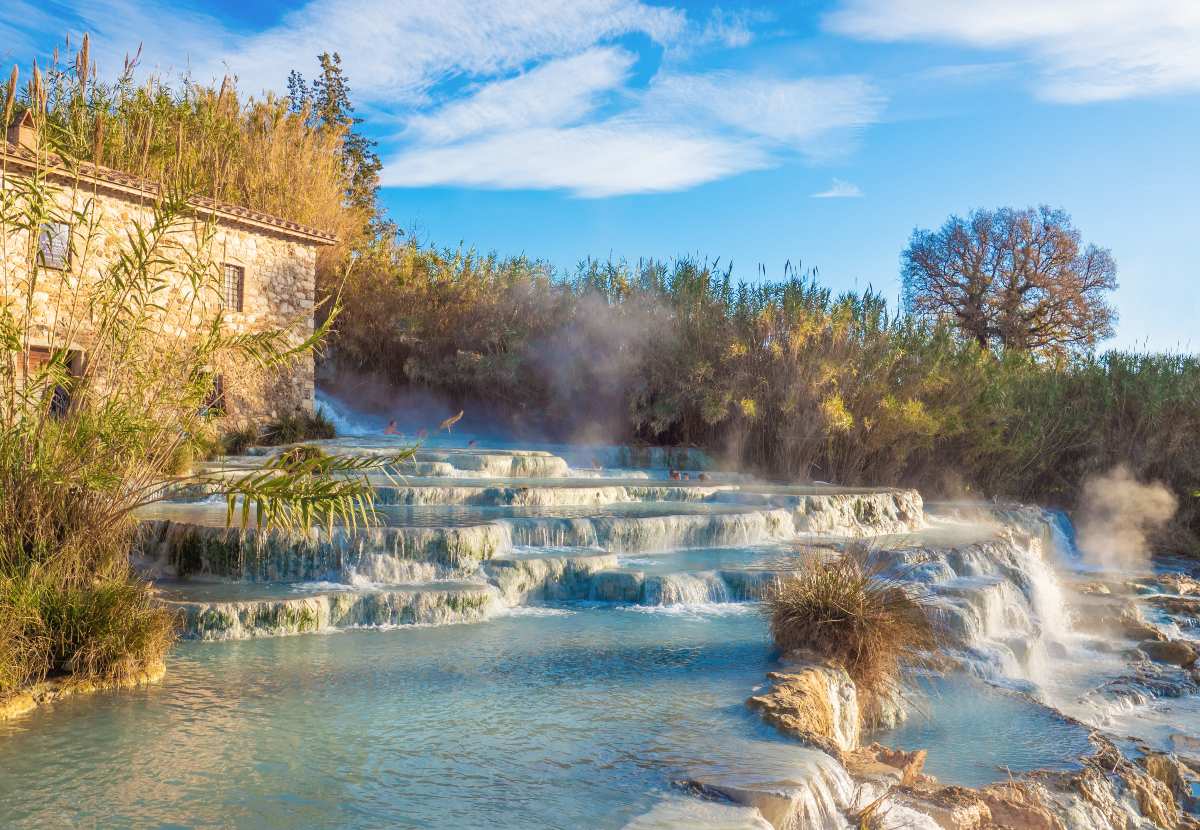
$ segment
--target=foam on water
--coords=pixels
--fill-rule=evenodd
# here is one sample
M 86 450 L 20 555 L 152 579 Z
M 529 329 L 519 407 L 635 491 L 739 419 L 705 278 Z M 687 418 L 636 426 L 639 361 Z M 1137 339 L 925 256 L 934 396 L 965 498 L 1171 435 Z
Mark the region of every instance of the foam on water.
M 694 828 L 698 830 L 774 830 L 772 826 L 757 808 L 676 795 L 665 797 L 648 812 L 631 820 L 624 826 L 623 830 L 680 830 L 684 828 Z
M 541 606 L 512 606 L 499 613 L 499 616 L 520 617 L 557 617 L 570 616 L 576 612 L 570 609 L 565 608 Z
M 666 605 L 617 605 L 614 610 L 642 614 L 694 618 L 742 616 L 760 613 L 761 606 L 757 603 L 707 602 L 695 602 Z
M 939 505 L 929 517 L 915 491 L 765 483 L 714 472 L 704 481 L 674 481 L 666 470 L 708 463 L 689 453 L 544 446 L 533 451 L 489 441 L 487 448 L 439 435 L 421 449 L 402 483 L 377 475 L 386 526 L 305 539 L 233 539 L 222 530 L 188 525 L 225 520 L 223 502 L 163 507 L 156 527 L 160 567 L 186 551 L 207 577 L 303 581 L 226 600 L 198 597 L 189 612 L 213 637 L 256 636 L 305 630 L 341 628 L 337 650 L 349 652 L 324 677 L 340 698 L 310 689 L 300 701 L 289 690 L 278 703 L 255 699 L 265 718 L 286 704 L 312 712 L 320 742 L 303 737 L 286 746 L 289 759 L 303 745 L 314 759 L 308 788 L 331 793 L 314 798 L 310 823 L 339 825 L 668 827 L 846 827 L 845 811 L 879 797 L 855 787 L 833 758 L 782 739 L 747 712 L 742 703 L 770 666 L 760 602 L 774 583 L 814 552 L 835 556 L 866 535 L 897 577 L 922 586 L 949 650 L 990 687 L 958 677 L 925 700 L 932 719 L 914 718 L 892 737 L 899 744 L 930 749 L 929 767 L 949 783 L 979 784 L 1003 778 L 1002 766 L 1070 768 L 1084 732 L 1032 698 L 1109 729 L 1139 728 L 1160 743 L 1178 738 L 1170 719 L 1193 704 L 1166 706 L 1161 690 L 1171 685 L 1159 675 L 1128 679 L 1128 657 L 1076 629 L 1061 571 L 1078 567 L 1069 521 L 1052 511 L 983 505 Z M 274 808 L 230 782 L 227 800 L 241 825 L 270 824 Z M 392 453 L 404 440 L 375 434 L 332 442 L 336 451 Z M 279 652 L 275 670 L 290 675 L 323 668 L 307 648 Z M 221 663 L 199 685 L 214 698 L 245 693 L 216 675 L 237 670 L 237 662 Z M 244 712 L 221 713 L 232 732 L 275 745 Z M 892 803 L 882 826 L 925 828 L 929 821 Z M 381 645 L 344 630 L 407 630 L 403 645 Z M 667 789 L 683 779 L 726 802 L 705 801 Z M 158 804 L 144 823 L 169 823 L 171 810 Z M 350 794 L 332 772 L 350 769 L 358 784 Z M 295 770 L 272 785 L 290 787 Z M 1164 630 L 1180 631 L 1174 619 L 1163 619 Z M 24 816 L 47 818 L 28 804 Z M 468 629 L 444 626 L 486 620 Z M 994 685 L 1029 695 L 1000 694 Z

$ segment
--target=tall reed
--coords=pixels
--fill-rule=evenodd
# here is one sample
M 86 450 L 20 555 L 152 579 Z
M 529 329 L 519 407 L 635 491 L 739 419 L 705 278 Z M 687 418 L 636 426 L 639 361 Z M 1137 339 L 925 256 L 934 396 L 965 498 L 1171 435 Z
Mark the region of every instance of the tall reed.
M 116 235 L 103 219 L 106 207 L 51 118 L 48 84 L 36 69 L 19 102 L 34 120 L 39 140 L 34 171 L 11 169 L 5 153 L 0 176 L 0 694 L 58 673 L 120 682 L 158 665 L 173 639 L 173 621 L 129 565 L 137 509 L 163 497 L 171 485 L 202 484 L 227 494 L 229 521 L 303 533 L 316 524 L 354 523 L 371 520 L 370 491 L 363 472 L 381 465 L 378 460 L 326 455 L 292 459 L 236 476 L 176 470 L 179 454 L 211 430 L 214 368 L 229 363 L 269 373 L 313 352 L 336 318 L 336 308 L 311 335 L 298 317 L 295 327 L 236 334 L 226 326 L 219 297 L 220 271 L 213 256 L 214 225 L 198 218 L 187 192 L 168 182 L 159 199 L 133 208 Z M 42 257 L 40 238 L 49 224 L 67 228 L 65 261 L 55 268 Z M 18 96 L 8 95 L 4 115 L 11 119 Z

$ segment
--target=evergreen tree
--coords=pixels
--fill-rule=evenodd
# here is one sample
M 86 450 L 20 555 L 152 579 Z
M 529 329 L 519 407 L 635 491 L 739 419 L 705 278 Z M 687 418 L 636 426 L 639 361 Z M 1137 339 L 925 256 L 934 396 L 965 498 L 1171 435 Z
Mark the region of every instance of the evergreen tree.
M 300 113 L 306 105 L 312 102 L 312 94 L 304 77 L 297 70 L 292 70 L 289 74 L 287 81 L 288 95 L 291 113 Z
M 349 207 L 362 209 L 374 215 L 382 163 L 375 150 L 376 142 L 359 133 L 355 128 L 363 121 L 355 116 L 348 82 L 341 64 L 340 54 L 326 52 L 318 56 L 320 71 L 310 86 L 299 72 L 292 70 L 287 81 L 289 99 L 293 110 L 298 112 L 309 105 L 314 124 L 344 131 L 342 150 L 342 160 L 346 181 L 346 202 Z

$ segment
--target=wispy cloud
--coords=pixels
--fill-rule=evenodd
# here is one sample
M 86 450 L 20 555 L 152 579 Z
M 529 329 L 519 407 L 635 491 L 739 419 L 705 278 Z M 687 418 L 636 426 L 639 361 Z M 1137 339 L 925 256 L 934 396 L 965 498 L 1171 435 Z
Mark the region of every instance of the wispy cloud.
M 615 114 L 583 124 L 566 123 L 570 115 L 577 115 L 583 106 L 561 108 L 562 121 L 529 126 L 517 123 L 477 138 L 449 144 L 421 140 L 388 159 L 383 180 L 393 186 L 457 185 L 568 190 L 584 198 L 677 190 L 743 172 L 773 166 L 786 152 L 803 152 L 812 143 L 836 131 L 861 127 L 878 117 L 879 99 L 870 86 L 859 79 L 784 80 L 732 73 L 685 75 L 663 72 L 642 93 L 628 92 L 630 105 Z M 520 109 L 525 91 L 506 80 L 481 90 L 477 97 L 486 97 L 501 111 Z M 510 107 L 504 100 L 514 91 L 519 102 Z M 474 106 L 469 101 L 449 105 L 448 109 Z M 431 123 L 442 124 L 442 114 L 433 114 Z M 453 133 L 439 128 L 436 135 Z
M 958 0 L 846 0 L 825 18 L 825 28 L 851 36 L 874 41 L 932 41 L 992 50 L 1015 50 L 1039 69 L 1033 92 L 1044 99 L 1074 103 L 1137 97 L 1200 89 L 1200 4 L 1189 0 L 1142 0 L 1136 3 L 1123 0 L 1009 0 L 1004 3 L 965 3 Z
M 754 40 L 754 25 L 772 20 L 772 14 L 763 10 L 742 9 L 731 11 L 717 7 L 712 10 L 698 34 L 698 40 L 702 45 L 718 44 L 731 48 L 740 48 L 748 45 Z
M 458 140 L 475 134 L 572 123 L 591 112 L 601 95 L 622 85 L 635 61 L 635 55 L 618 48 L 593 48 L 574 56 L 548 61 L 521 75 L 487 84 L 465 97 L 454 100 L 436 109 L 414 115 L 407 120 L 407 132 L 421 140 L 434 143 Z
M 629 0 L 446 0 L 433 3 L 416 0 L 313 0 L 269 31 L 244 37 L 228 59 L 241 75 L 263 84 L 276 84 L 296 62 L 295 56 L 313 53 L 314 48 L 340 51 L 347 71 L 360 93 L 375 101 L 385 100 L 391 104 L 424 102 L 435 85 L 457 78 L 488 77 L 512 72 L 535 62 L 576 54 L 603 40 L 638 32 L 662 43 L 674 37 L 686 24 L 684 12 Z
M 115 70 L 123 53 L 144 42 L 144 67 L 188 71 L 202 80 L 234 74 L 243 90 L 280 89 L 290 69 L 307 66 L 320 51 L 339 52 L 356 100 L 374 124 L 392 128 L 381 140 L 384 185 L 401 187 L 450 186 L 564 190 L 584 198 L 675 190 L 778 164 L 797 155 L 810 155 L 879 118 L 883 100 L 863 78 L 771 75 L 752 70 L 696 72 L 699 55 L 725 58 L 753 41 L 756 26 L 771 18 L 758 12 L 712 10 L 692 18 L 682 2 L 675 7 L 630 0 L 309 0 L 261 31 L 234 31 L 202 13 L 178 13 L 167 0 L 66 0 L 70 14 L 51 20 L 23 0 L 13 0 L 40 29 L 51 25 L 91 31 L 104 69 Z
M 664 74 L 653 82 L 643 102 L 644 108 L 670 118 L 714 119 L 727 126 L 785 143 L 799 145 L 836 129 L 861 127 L 878 120 L 883 99 L 868 82 L 861 78 L 841 76 L 828 78 L 790 79 L 720 72 L 699 75 Z
M 837 178 L 833 178 L 829 187 L 826 190 L 811 194 L 812 198 L 859 198 L 864 195 L 861 189 L 858 185 Z
M 678 190 L 770 164 L 769 155 L 753 142 L 709 133 L 615 119 L 587 126 L 515 130 L 461 144 L 437 147 L 417 146 L 391 157 L 385 167 L 384 184 L 399 186 L 460 185 L 493 188 L 563 189 L 587 198 Z

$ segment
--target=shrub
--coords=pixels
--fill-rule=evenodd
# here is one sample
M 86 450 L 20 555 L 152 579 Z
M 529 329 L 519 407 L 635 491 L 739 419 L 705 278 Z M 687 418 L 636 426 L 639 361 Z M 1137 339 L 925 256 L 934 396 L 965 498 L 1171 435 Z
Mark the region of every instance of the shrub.
M 700 446 L 737 466 L 777 478 L 854 484 L 919 486 L 930 494 L 996 496 L 1071 508 L 1086 477 L 1124 462 L 1140 479 L 1164 481 L 1180 498 L 1181 508 L 1167 549 L 1200 549 L 1200 500 L 1194 499 L 1200 454 L 1200 358 L 1194 355 L 1111 352 L 1056 361 L 982 348 L 945 323 L 891 312 L 881 295 L 871 290 L 835 295 L 811 274 L 786 270 L 782 280 L 737 284 L 730 269 L 686 257 L 672 262 L 587 261 L 572 276 L 525 258 L 502 259 L 420 245 L 410 238 L 382 239 L 355 264 L 333 349 L 338 368 L 365 370 L 396 386 L 422 388 L 511 420 L 516 428 L 532 426 L 565 439 L 601 434 L 607 440 Z
M 53 671 L 110 681 L 130 680 L 146 669 L 161 663 L 174 639 L 174 617 L 164 606 L 155 602 L 149 585 L 129 573 L 115 574 L 110 579 L 88 585 L 50 580 L 43 586 L 40 622 L 51 643 L 50 664 Z
M 290 444 L 308 440 L 329 439 L 335 437 L 336 433 L 334 426 L 322 409 L 312 413 L 298 410 L 269 424 L 261 431 L 260 443 L 267 446 Z
M 328 454 L 318 446 L 300 444 L 289 448 L 281 452 L 276 462 L 284 469 L 300 467 L 310 462 L 317 461 L 328 458 Z
M 251 447 L 261 443 L 259 428 L 252 426 L 244 426 L 232 430 L 222 435 L 220 443 L 222 454 L 227 455 L 242 455 Z
M 409 453 L 378 459 L 327 457 L 251 471 L 185 471 L 193 445 L 211 426 L 203 413 L 213 391 L 211 367 L 227 360 L 270 372 L 312 351 L 337 315 L 334 308 L 326 323 L 302 339 L 278 328 L 242 334 L 230 332 L 218 302 L 220 270 L 213 256 L 214 226 L 196 220 L 186 192 L 167 183 L 145 221 L 130 219 L 114 246 L 102 239 L 97 204 L 73 174 L 79 167 L 64 151 L 46 115 L 46 91 L 36 73 L 23 99 L 43 136 L 37 174 L 6 175 L 0 193 L 0 373 L 0 694 L 60 673 L 104 681 L 133 677 L 161 661 L 174 636 L 174 618 L 154 602 L 149 586 L 132 571 L 129 558 L 139 509 L 164 497 L 166 483 L 210 488 L 227 496 L 230 516 L 292 533 L 339 521 L 351 526 L 370 517 L 371 493 L 364 472 L 407 459 Z M 44 268 L 38 250 L 39 230 L 48 221 L 69 226 L 68 272 Z M 83 309 L 79 314 L 56 313 L 54 325 L 39 333 L 28 310 L 39 293 L 55 295 L 58 309 Z M 42 347 L 48 358 L 39 365 L 25 357 Z M 83 348 L 88 360 L 72 362 L 71 351 Z M 5 124 L 12 115 L 12 95 L 3 106 Z
M 863 549 L 854 548 L 837 558 L 829 559 L 812 553 L 797 573 L 780 581 L 766 601 L 774 645 L 783 653 L 799 652 L 809 657 L 842 665 L 859 687 L 869 692 L 884 692 L 897 687 L 903 668 L 923 662 L 936 644 L 933 630 L 923 608 L 923 600 L 909 585 L 886 575 L 882 564 Z

